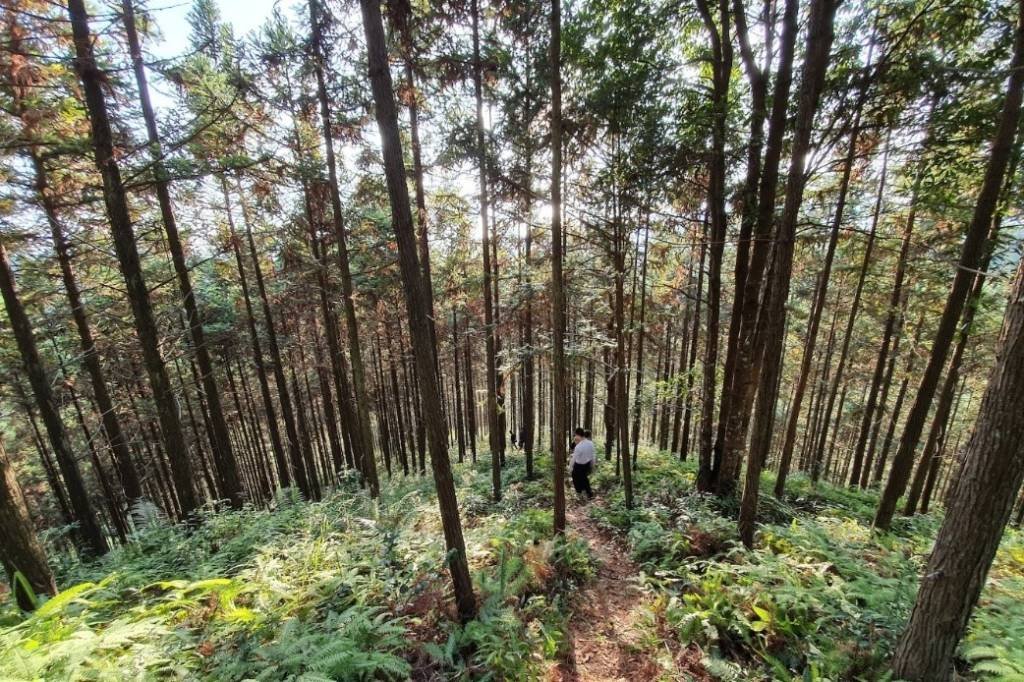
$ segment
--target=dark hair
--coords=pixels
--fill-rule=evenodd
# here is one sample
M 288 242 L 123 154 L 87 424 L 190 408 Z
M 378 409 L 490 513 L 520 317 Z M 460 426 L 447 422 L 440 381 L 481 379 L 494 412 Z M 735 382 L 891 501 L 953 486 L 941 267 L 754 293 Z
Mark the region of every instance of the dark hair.
M 576 436 L 586 437 L 587 432 L 581 427 L 577 427 L 574 432 Z
M 590 430 L 584 430 L 582 434 L 584 438 L 589 439 L 591 438 L 592 434 Z

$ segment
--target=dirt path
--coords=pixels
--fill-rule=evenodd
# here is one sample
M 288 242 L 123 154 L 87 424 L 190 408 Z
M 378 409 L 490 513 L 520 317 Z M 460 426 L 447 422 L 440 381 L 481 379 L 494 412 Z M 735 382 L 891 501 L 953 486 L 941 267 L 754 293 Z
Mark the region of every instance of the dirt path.
M 586 506 L 571 501 L 567 516 L 569 530 L 578 534 L 588 542 L 592 555 L 599 561 L 597 578 L 579 594 L 569 627 L 570 651 L 567 662 L 562 664 L 555 679 L 565 682 L 634 682 L 657 679 L 660 667 L 644 653 L 639 645 L 636 627 L 644 594 L 634 580 L 640 569 L 631 561 L 627 550 L 619 538 L 601 529 L 590 517 Z

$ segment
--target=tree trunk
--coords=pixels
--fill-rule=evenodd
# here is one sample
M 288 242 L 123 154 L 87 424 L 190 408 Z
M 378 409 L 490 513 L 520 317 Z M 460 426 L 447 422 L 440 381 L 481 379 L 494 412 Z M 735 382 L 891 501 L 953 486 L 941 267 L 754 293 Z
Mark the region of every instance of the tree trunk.
M 785 481 L 790 467 L 804 395 L 812 367 L 821 318 L 828 292 L 834 256 L 843 219 L 847 195 L 860 137 L 860 118 L 866 92 L 866 85 L 862 85 L 851 129 L 849 144 L 843 163 L 843 169 L 823 266 L 819 275 L 808 323 L 801 364 L 786 425 L 780 457 L 780 462 L 776 485 L 784 490 Z M 883 163 L 884 168 L 888 158 L 886 153 Z
M 392 211 L 392 223 L 397 243 L 411 338 L 422 390 L 424 418 L 427 430 L 432 468 L 448 553 L 448 565 L 451 573 L 459 615 L 464 622 L 476 616 L 476 605 L 467 560 L 454 484 L 447 452 L 447 442 L 434 363 L 437 350 L 430 348 L 428 309 L 417 252 L 396 111 L 380 10 L 377 0 L 360 0 L 369 56 L 369 74 L 376 106 L 376 117 L 381 138 L 386 180 Z
M 552 0 L 550 18 L 551 117 L 550 121 L 552 164 L 551 189 L 551 250 L 551 314 L 552 336 L 552 393 L 554 400 L 551 446 L 553 469 L 554 503 L 554 533 L 559 536 L 565 532 L 565 457 L 563 453 L 565 435 L 568 431 L 566 417 L 565 304 L 566 306 L 563 273 L 563 250 L 561 216 L 562 127 L 561 110 L 561 13 L 560 0 Z
M 638 462 L 639 439 L 641 427 L 641 412 L 642 390 L 644 382 L 644 353 L 646 330 L 645 326 L 646 316 L 646 297 L 648 262 L 648 251 L 650 231 L 649 218 L 645 227 L 644 247 L 640 285 L 640 303 L 639 324 L 636 328 L 637 340 L 636 383 L 634 396 L 632 436 L 633 465 L 635 469 Z
M 746 172 L 740 197 L 741 209 L 741 221 L 737 244 L 734 271 L 734 295 L 731 310 L 723 377 L 723 385 L 715 447 L 719 452 L 723 448 L 729 412 L 734 394 L 732 390 L 746 285 L 750 264 L 751 239 L 758 217 L 758 187 L 762 170 L 761 154 L 764 144 L 764 124 L 767 114 L 767 94 L 772 48 L 774 19 L 771 14 L 774 3 L 770 0 L 763 2 L 762 21 L 765 27 L 766 66 L 758 68 L 750 41 L 745 8 L 742 0 L 733 0 L 733 16 L 741 58 L 750 84 L 751 104 Z
M 720 470 L 715 472 L 717 492 L 730 494 L 734 489 L 746 443 L 755 390 L 758 384 L 761 350 L 755 340 L 762 285 L 772 245 L 771 230 L 774 220 L 780 161 L 782 152 L 798 24 L 798 0 L 786 0 L 783 11 L 779 69 L 777 73 L 759 187 L 750 264 L 744 281 L 742 307 L 740 311 L 735 368 L 729 386 L 727 421 L 720 454 L 721 468 L 727 473 L 723 480 Z
M 831 418 L 837 391 L 842 380 L 857 317 L 866 276 L 871 264 L 877 229 L 881 213 L 882 201 L 887 178 L 888 147 L 887 146 L 883 158 L 883 165 L 878 187 L 871 225 L 849 315 L 831 388 L 828 395 L 817 445 L 812 455 L 811 468 L 811 481 L 815 484 L 818 480 Z
M 291 478 L 281 438 L 276 411 L 271 394 L 254 312 L 248 286 L 248 282 L 240 246 L 240 239 L 236 234 L 230 201 L 230 195 L 225 181 L 221 177 L 221 187 L 225 205 L 232 250 L 234 255 L 246 312 L 246 316 L 253 356 L 267 425 L 277 468 L 279 486 L 283 488 L 291 486 Z
M 932 352 L 906 423 L 874 521 L 875 527 L 888 531 L 899 498 L 905 490 L 913 463 L 914 455 L 958 323 L 975 276 L 983 257 L 987 233 L 992 223 L 1020 119 L 1022 90 L 1024 81 L 1024 0 L 1020 0 L 1021 17 L 1019 18 L 1008 87 L 998 128 L 993 141 L 982 185 L 967 234 L 964 240 L 959 263 L 932 347 Z
M 13 273 L 4 243 L 0 240 L 0 289 L 15 340 L 20 353 L 23 366 L 34 395 L 36 404 L 46 429 L 62 476 L 67 489 L 70 504 L 78 524 L 78 532 L 84 553 L 98 555 L 105 554 L 109 548 L 89 499 L 88 494 L 51 390 L 51 383 L 38 352 L 30 321 L 18 296 Z
M 771 442 L 782 363 L 786 326 L 786 304 L 788 300 L 797 221 L 806 181 L 805 166 L 815 116 L 828 65 L 834 34 L 834 15 L 839 0 L 815 0 L 811 7 L 805 57 L 805 68 L 801 85 L 783 213 L 777 232 L 773 262 L 764 309 L 761 313 L 767 320 L 763 337 L 757 344 L 764 346 L 764 355 L 745 481 L 739 517 L 740 537 L 746 547 L 752 547 L 761 473 Z M 738 461 L 723 459 L 723 466 L 719 474 L 719 493 L 728 493 L 734 465 L 738 476 Z
M 706 0 L 697 0 L 697 7 L 710 37 L 712 57 L 712 100 L 713 108 L 712 131 L 712 149 L 709 162 L 708 210 L 710 219 L 710 239 L 707 247 L 708 265 L 707 330 L 705 341 L 703 380 L 703 397 L 700 426 L 700 466 L 697 481 L 698 490 L 706 491 L 716 485 L 718 473 L 712 452 L 713 444 L 716 387 L 717 381 L 721 286 L 721 273 L 728 218 L 726 211 L 726 150 L 729 86 L 733 61 L 732 43 L 729 31 L 729 0 L 719 0 L 717 25 Z
M 176 490 L 184 515 L 189 516 L 197 507 L 197 501 L 192 485 L 193 474 L 173 392 L 159 347 L 159 335 L 142 269 L 124 187 L 113 148 L 113 138 L 103 87 L 106 78 L 96 63 L 84 0 L 69 0 L 68 6 L 76 50 L 75 69 L 83 86 L 91 128 L 95 162 L 103 181 L 103 195 L 115 249 L 126 286 L 157 412 L 166 450 L 169 456 Z
M 26 503 L 2 441 L 0 441 L 0 559 L 17 605 L 25 612 L 36 609 L 36 594 L 56 595 L 56 585 L 42 545 L 36 535 Z M 27 591 L 26 586 L 32 591 Z
M 860 475 L 860 484 L 862 488 L 867 486 L 868 473 L 872 465 L 876 439 L 868 440 L 871 429 L 877 434 L 883 414 L 896 356 L 895 345 L 890 358 L 889 343 L 898 343 L 898 338 L 893 342 L 894 333 L 898 334 L 897 328 L 906 312 L 900 312 L 901 298 L 905 309 L 907 297 L 903 290 L 903 284 L 910 244 L 915 222 L 917 199 L 921 177 L 919 171 L 911 197 L 910 208 L 897 262 L 893 288 L 889 304 L 889 310 L 883 332 L 882 343 L 875 366 L 854 454 L 854 475 L 858 474 L 858 468 L 866 448 L 867 454 Z M 882 396 L 876 404 L 876 399 L 881 389 Z M 853 475 L 849 484 L 854 485 Z
M 312 35 L 313 63 L 316 79 L 330 189 L 333 225 L 337 240 L 338 258 L 341 274 L 342 296 L 345 315 L 353 396 L 353 404 L 356 420 L 353 441 L 356 451 L 353 456 L 362 463 L 361 470 L 373 498 L 379 497 L 379 489 L 369 412 L 369 402 L 366 390 L 365 371 L 362 359 L 357 317 L 353 297 L 353 284 L 350 270 L 346 231 L 343 218 L 335 154 L 333 144 L 333 121 L 326 87 L 320 11 L 318 0 L 309 0 L 309 6 Z
M 170 197 L 169 177 L 162 160 L 163 153 L 155 115 L 151 102 L 139 38 L 136 30 L 133 0 L 122 0 L 123 19 L 149 145 L 157 198 L 174 269 L 177 279 L 194 351 L 199 367 L 203 396 L 207 405 L 212 429 L 213 455 L 221 494 L 227 497 L 233 507 L 241 508 L 244 492 L 239 477 L 225 415 L 191 281 Z
M 501 500 L 500 425 L 498 415 L 497 382 L 496 335 L 493 305 L 492 281 L 486 148 L 483 112 L 482 73 L 483 67 L 480 54 L 479 15 L 479 0 L 472 0 L 473 78 L 476 107 L 476 151 L 479 175 L 480 197 L 480 215 L 482 234 L 483 275 L 484 297 L 487 400 L 486 404 L 492 468 L 492 494 L 495 501 Z
M 257 249 L 245 200 L 240 201 L 248 246 L 265 323 L 271 363 L 275 379 L 281 411 L 285 425 L 291 469 L 291 477 L 296 483 L 299 490 L 306 499 L 313 499 L 313 491 L 305 473 L 301 444 L 292 401 L 288 388 L 284 364 L 278 341 L 275 323 L 267 294 Z
M 893 659 L 893 670 L 897 678 L 915 681 L 941 682 L 952 679 L 954 654 L 984 585 L 1024 476 L 1024 450 L 1020 446 L 1024 433 L 1024 422 L 1020 418 L 1020 407 L 1024 400 L 1024 269 L 1019 269 L 1004 319 L 997 362 L 990 375 L 973 433 L 967 448 L 964 468 L 925 569 L 914 607 Z M 1024 40 L 1024 2 L 1020 2 L 1022 22 L 1017 26 L 1016 55 L 1020 54 Z M 1015 67 L 1011 80 L 1018 79 L 1019 67 L 1015 54 Z

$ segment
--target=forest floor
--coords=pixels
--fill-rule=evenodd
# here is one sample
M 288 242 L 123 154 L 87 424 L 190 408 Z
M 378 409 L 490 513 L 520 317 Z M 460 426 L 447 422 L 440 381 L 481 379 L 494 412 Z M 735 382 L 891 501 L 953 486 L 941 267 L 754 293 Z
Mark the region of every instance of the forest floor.
M 566 514 L 569 530 L 583 538 L 598 566 L 596 578 L 576 595 L 576 604 L 569 621 L 566 636 L 571 659 L 560 669 L 562 681 L 624 682 L 655 677 L 659 668 L 638 646 L 639 634 L 636 627 L 645 593 L 636 580 L 640 569 L 629 557 L 628 549 L 619 537 L 598 527 L 581 501 L 572 501 Z M 602 504 L 596 501 L 587 504 Z
M 898 519 L 891 534 L 873 533 L 870 525 L 878 493 L 811 483 L 799 474 L 788 482 L 786 499 L 762 498 L 755 550 L 737 543 L 736 503 L 694 491 L 695 465 L 644 449 L 635 476 L 635 507 L 628 510 L 614 468 L 602 459 L 592 480 L 599 497 L 589 504 L 569 499 L 567 537 L 552 540 L 550 459 L 539 456 L 536 468 L 542 475 L 528 481 L 520 457 L 509 457 L 501 503 L 492 499 L 488 457 L 454 467 L 469 559 L 480 606 L 479 618 L 462 625 L 456 620 L 443 565 L 445 556 L 431 478 L 395 476 L 375 502 L 347 478 L 316 503 L 282 491 L 269 509 L 204 510 L 200 526 L 191 530 L 153 518 L 101 561 L 85 562 L 50 545 L 60 593 L 27 616 L 0 594 L 0 680 L 350 680 L 618 682 L 740 682 L 886 679 L 891 652 L 912 606 L 921 569 L 940 521 L 938 514 Z M 962 680 L 1024 679 L 1024 533 L 1010 529 L 1002 545 L 957 661 Z

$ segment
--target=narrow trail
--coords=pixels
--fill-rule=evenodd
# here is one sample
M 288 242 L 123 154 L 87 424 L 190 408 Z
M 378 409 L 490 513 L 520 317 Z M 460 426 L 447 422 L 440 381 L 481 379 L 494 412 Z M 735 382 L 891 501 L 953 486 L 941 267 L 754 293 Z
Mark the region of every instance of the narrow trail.
M 633 579 L 640 574 L 638 566 L 630 560 L 628 551 L 620 539 L 611 533 L 603 530 L 591 519 L 585 505 L 571 503 L 566 515 L 569 529 L 585 539 L 598 563 L 597 578 L 584 588 L 578 596 L 568 629 L 569 643 L 568 661 L 559 666 L 553 679 L 563 682 L 633 682 L 658 678 L 660 667 L 641 649 L 637 624 L 640 617 L 643 592 Z

